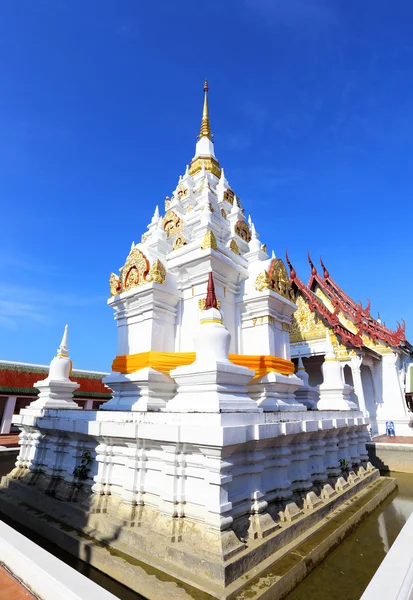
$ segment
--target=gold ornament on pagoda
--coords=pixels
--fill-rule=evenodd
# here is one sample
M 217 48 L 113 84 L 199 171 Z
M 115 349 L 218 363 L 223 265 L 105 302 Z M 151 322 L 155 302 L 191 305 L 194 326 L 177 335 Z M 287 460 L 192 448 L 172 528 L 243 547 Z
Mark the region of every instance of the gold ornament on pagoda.
M 303 296 L 299 295 L 296 301 L 297 308 L 292 316 L 290 338 L 291 343 L 306 341 L 323 338 L 325 338 L 326 332 L 326 327 L 321 319 L 316 313 L 312 312 Z
M 168 210 L 164 217 L 163 222 L 163 227 L 168 237 L 175 235 L 183 229 L 183 222 L 181 218 L 176 215 L 172 210 Z
M 257 291 L 262 291 L 268 289 L 272 289 L 272 282 L 267 271 L 263 270 L 257 277 L 255 281 L 255 287 Z
M 225 219 L 227 218 L 227 214 L 224 209 L 221 209 L 221 216 Z
M 146 279 L 149 272 L 149 262 L 144 254 L 135 246 L 130 252 L 125 263 L 121 270 L 120 275 L 121 291 L 127 291 L 130 289 L 146 283 Z
M 227 189 L 226 191 L 225 189 L 223 196 L 223 200 L 227 201 L 228 203 L 232 205 L 234 200 L 234 193 L 231 189 Z
M 284 262 L 280 259 L 273 259 L 270 266 L 269 275 L 273 283 L 273 290 L 277 293 L 286 298 L 294 302 L 294 295 L 293 291 L 290 286 L 289 278 Z
M 221 173 L 219 162 L 215 158 L 207 156 L 203 156 L 195 158 L 191 163 L 189 171 L 189 175 L 193 176 L 202 170 L 202 165 L 204 162 L 205 171 L 210 172 L 220 179 Z
M 251 234 L 248 226 L 246 222 L 244 221 L 238 221 L 235 226 L 235 233 L 242 239 L 248 243 L 250 242 L 251 238 Z
M 164 266 L 160 260 L 156 259 L 151 266 L 147 280 L 149 282 L 164 284 L 166 277 L 166 270 Z
M 231 240 L 229 247 L 231 251 L 238 255 L 240 254 L 240 251 L 238 246 L 235 240 Z
M 180 182 L 177 187 L 176 193 L 177 193 L 178 200 L 180 200 L 184 198 L 189 192 L 188 188 L 181 182 Z
M 114 296 L 118 295 L 121 291 L 121 283 L 118 276 L 116 274 L 112 273 L 111 272 L 109 280 L 110 290 L 110 296 Z
M 174 250 L 180 249 L 181 248 L 185 245 L 187 244 L 186 240 L 182 234 L 178 234 L 173 243 L 172 248 Z
M 204 237 L 201 244 L 201 249 L 205 250 L 206 249 L 211 248 L 215 250 L 217 250 L 217 241 L 215 236 L 213 232 L 212 231 L 208 231 L 204 236 Z

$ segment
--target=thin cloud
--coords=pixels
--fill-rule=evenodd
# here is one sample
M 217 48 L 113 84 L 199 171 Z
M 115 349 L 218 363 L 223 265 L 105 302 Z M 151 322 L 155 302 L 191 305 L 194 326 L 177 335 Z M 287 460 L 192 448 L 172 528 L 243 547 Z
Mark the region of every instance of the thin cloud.
M 41 324 L 52 323 L 60 308 L 61 309 L 73 309 L 96 305 L 101 303 L 105 299 L 101 296 L 80 296 L 72 293 L 51 291 L 29 287 L 15 285 L 11 285 L 0 289 L 0 326 L 9 329 L 18 329 L 22 323 Z

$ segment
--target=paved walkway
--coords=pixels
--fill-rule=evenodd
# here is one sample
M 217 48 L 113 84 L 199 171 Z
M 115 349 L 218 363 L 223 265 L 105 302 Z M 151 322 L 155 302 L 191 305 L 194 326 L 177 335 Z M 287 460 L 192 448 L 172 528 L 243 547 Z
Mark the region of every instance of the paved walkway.
M 7 448 L 11 448 L 18 447 L 19 434 L 1 434 L 0 437 L 0 447 L 2 446 Z
M 36 597 L 33 595 L 11 575 L 4 569 L 0 566 L 0 600 L 35 600 Z
M 383 436 L 379 436 L 372 439 L 372 442 L 376 443 L 395 444 L 413 444 L 413 437 L 407 436 L 391 436 L 381 435 Z

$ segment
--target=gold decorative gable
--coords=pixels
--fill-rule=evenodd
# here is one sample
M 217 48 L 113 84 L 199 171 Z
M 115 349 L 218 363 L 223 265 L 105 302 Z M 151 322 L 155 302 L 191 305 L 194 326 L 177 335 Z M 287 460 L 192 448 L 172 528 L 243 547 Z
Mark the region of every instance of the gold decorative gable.
M 235 226 L 235 233 L 242 239 L 248 243 L 250 242 L 251 238 L 251 234 L 248 226 L 246 222 L 244 221 L 238 221 Z
M 125 263 L 121 270 L 120 274 L 121 290 L 126 291 L 134 287 L 136 287 L 145 283 L 149 270 L 149 262 L 144 254 L 135 246 L 130 252 Z
M 182 248 L 183 246 L 187 244 L 187 243 L 183 235 L 182 234 L 178 234 L 172 245 L 172 249 L 175 250 Z
M 114 296 L 131 289 L 151 282 L 164 284 L 166 277 L 166 269 L 159 259 L 154 261 L 151 267 L 147 258 L 136 246 L 130 252 L 125 263 L 120 272 L 120 278 L 113 273 L 111 273 L 109 281 L 110 287 L 110 295 Z
M 168 210 L 165 215 L 163 221 L 163 227 L 168 237 L 172 236 L 179 232 L 183 229 L 183 223 L 182 219 L 177 216 L 172 210 Z
M 315 313 L 311 311 L 303 296 L 299 295 L 296 301 L 297 306 L 297 310 L 293 313 L 292 318 L 290 338 L 291 343 L 325 338 L 326 332 L 326 327 L 321 319 Z
M 255 281 L 255 287 L 257 291 L 262 291 L 266 289 L 272 289 L 277 293 L 293 302 L 295 301 L 294 293 L 290 286 L 289 279 L 284 263 L 281 259 L 273 259 L 270 265 L 269 273 L 264 269 L 257 277 Z
M 280 259 L 273 259 L 270 266 L 269 272 L 269 276 L 273 284 L 272 288 L 273 288 L 275 292 L 288 299 L 294 301 L 294 295 L 292 290 L 290 286 L 289 278 L 284 262 Z

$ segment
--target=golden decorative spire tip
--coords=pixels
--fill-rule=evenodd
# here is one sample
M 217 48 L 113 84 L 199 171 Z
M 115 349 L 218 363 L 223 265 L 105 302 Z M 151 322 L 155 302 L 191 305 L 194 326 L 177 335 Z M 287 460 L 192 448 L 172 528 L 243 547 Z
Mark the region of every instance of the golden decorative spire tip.
M 204 100 L 203 111 L 200 130 L 199 138 L 206 137 L 210 140 L 212 137 L 210 127 L 209 117 L 208 100 L 208 93 L 209 89 L 208 82 L 205 78 L 204 85 Z

